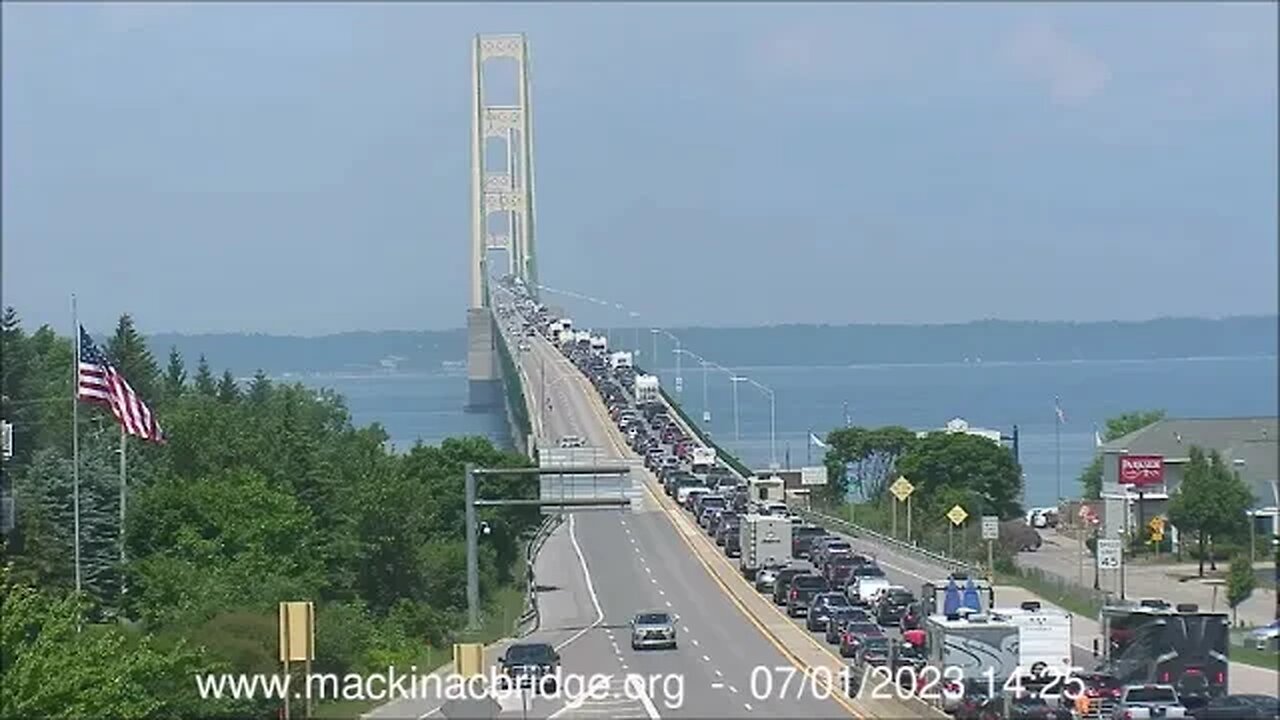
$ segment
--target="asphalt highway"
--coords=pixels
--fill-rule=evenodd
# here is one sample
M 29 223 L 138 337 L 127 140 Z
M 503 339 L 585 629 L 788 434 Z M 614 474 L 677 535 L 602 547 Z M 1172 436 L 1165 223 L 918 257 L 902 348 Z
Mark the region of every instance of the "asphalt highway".
M 646 496 L 635 511 L 596 510 L 574 513 L 574 528 L 594 594 L 589 603 L 598 603 L 603 618 L 597 626 L 562 652 L 566 672 L 639 673 L 646 681 L 649 717 L 691 718 L 720 717 L 848 717 L 842 705 L 825 697 L 826 688 L 804 682 L 788 658 L 728 599 L 685 545 L 652 496 Z M 541 338 L 530 338 L 531 349 L 521 353 L 532 402 L 538 408 L 549 396 L 552 404 L 544 416 L 546 441 L 552 442 L 568 434 L 580 436 L 604 458 L 622 460 L 631 453 L 612 434 L 590 384 L 562 354 Z M 635 613 L 653 609 L 676 613 L 679 647 L 675 650 L 631 650 L 627 624 Z M 582 707 L 563 710 L 562 717 L 603 715 L 620 718 L 619 707 L 589 701 Z M 582 606 L 581 597 L 566 602 L 571 606 Z M 540 556 L 557 551 L 548 544 Z M 785 696 L 781 688 L 791 676 Z

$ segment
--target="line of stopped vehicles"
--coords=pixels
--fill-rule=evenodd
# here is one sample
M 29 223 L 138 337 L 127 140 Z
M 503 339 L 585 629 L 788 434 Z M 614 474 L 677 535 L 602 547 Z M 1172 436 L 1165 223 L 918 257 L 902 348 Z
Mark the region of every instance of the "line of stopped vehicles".
M 1089 669 L 1076 665 L 1070 614 L 1029 601 L 1017 607 L 997 607 L 994 589 L 986 580 L 958 572 L 921 585 L 919 593 L 891 581 L 876 558 L 856 551 L 849 539 L 791 513 L 782 481 L 775 477 L 743 477 L 717 458 L 715 450 L 688 435 L 671 415 L 654 376 L 636 372 L 629 352 L 610 352 L 605 337 L 574 329 L 570 318 L 555 317 L 517 282 L 507 281 L 517 304 L 499 308 L 524 351 L 529 337 L 541 335 L 555 345 L 591 381 L 620 431 L 660 482 L 664 491 L 705 531 L 757 589 L 847 661 L 846 690 L 853 696 L 868 671 L 886 673 L 908 696 L 926 700 L 959 720 L 1033 719 L 1038 720 L 1139 720 L 1194 717 L 1198 720 L 1280 720 L 1280 703 L 1275 696 L 1227 694 L 1229 620 L 1225 614 L 1154 599 L 1107 604 L 1099 615 L 1106 643 L 1087 652 Z M 631 622 L 632 646 L 678 648 L 673 614 L 659 611 L 639 612 Z M 561 447 L 582 447 L 583 439 L 569 435 L 560 439 Z M 926 686 L 937 687 L 934 696 L 922 691 Z

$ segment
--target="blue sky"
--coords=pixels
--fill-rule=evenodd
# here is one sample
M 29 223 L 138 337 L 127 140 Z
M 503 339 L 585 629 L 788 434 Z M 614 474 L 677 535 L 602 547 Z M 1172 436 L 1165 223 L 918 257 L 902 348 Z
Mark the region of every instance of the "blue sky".
M 662 325 L 961 321 L 986 317 L 1083 320 L 1275 312 L 1277 294 L 1277 21 L 1275 4 L 564 4 L 5 4 L 3 8 L 3 297 L 31 322 L 68 323 L 68 295 L 77 291 L 86 325 L 103 329 L 128 310 L 148 332 L 241 330 L 311 334 L 345 330 L 461 327 L 467 302 L 470 39 L 475 32 L 527 31 L 532 47 L 539 264 L 544 283 L 624 304 Z M 595 324 L 615 318 L 564 302 Z

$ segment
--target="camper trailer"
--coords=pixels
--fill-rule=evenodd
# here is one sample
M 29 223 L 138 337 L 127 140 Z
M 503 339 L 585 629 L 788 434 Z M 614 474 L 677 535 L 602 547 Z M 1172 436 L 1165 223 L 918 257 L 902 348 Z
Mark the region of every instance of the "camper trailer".
M 981 614 L 966 615 L 952 614 L 948 615 L 933 615 L 926 618 L 924 626 L 929 665 L 940 668 L 957 668 L 965 680 L 989 680 L 998 688 L 1017 671 L 1019 664 L 1019 627 L 1010 621 L 997 619 Z

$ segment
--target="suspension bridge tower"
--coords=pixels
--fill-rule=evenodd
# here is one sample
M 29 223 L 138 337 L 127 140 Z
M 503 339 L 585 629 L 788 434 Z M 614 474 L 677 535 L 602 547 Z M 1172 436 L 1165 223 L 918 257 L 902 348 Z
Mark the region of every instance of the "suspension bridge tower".
M 470 298 L 467 316 L 468 350 L 468 409 L 483 411 L 502 406 L 501 373 L 495 345 L 495 323 L 490 306 L 489 282 L 496 269 L 490 265 L 490 258 L 505 252 L 504 274 L 519 278 L 536 296 L 537 282 L 534 242 L 534 186 L 528 43 L 524 34 L 476 34 L 472 49 L 472 117 Z M 502 90 L 509 91 L 505 103 L 492 102 L 490 95 Z M 493 72 L 514 68 L 514 82 Z

